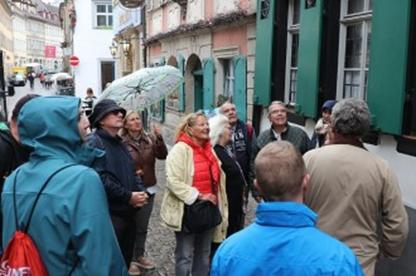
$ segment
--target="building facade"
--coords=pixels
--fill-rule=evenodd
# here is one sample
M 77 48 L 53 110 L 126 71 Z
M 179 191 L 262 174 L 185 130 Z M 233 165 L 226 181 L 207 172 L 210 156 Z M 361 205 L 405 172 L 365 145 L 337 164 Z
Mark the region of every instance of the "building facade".
M 242 120 L 251 119 L 254 72 L 255 44 L 255 20 L 256 2 L 249 0 L 230 1 L 220 0 L 207 0 L 179 1 L 147 0 L 146 5 L 146 32 L 147 60 L 148 66 L 156 66 L 166 64 L 174 66 L 182 71 L 185 81 L 178 90 L 163 101 L 150 108 L 150 114 L 155 120 L 164 121 L 166 136 L 172 141 L 175 128 L 184 114 L 200 110 L 212 110 L 220 103 L 230 98 L 237 106 L 239 116 Z
M 320 114 L 320 108 L 325 100 L 355 97 L 366 100 L 372 113 L 373 131 L 366 138 L 367 148 L 386 159 L 398 175 L 400 185 L 409 216 L 411 229 L 408 244 L 404 255 L 396 262 L 380 262 L 376 275 L 416 275 L 416 265 L 414 261 L 414 245 L 416 241 L 416 187 L 414 183 L 416 162 L 416 99 L 414 91 L 416 85 L 415 64 L 416 45 L 415 41 L 416 1 L 406 0 L 398 2 L 383 0 L 259 0 L 257 15 L 257 28 L 254 106 L 254 124 L 263 128 L 269 125 L 266 115 L 266 108 L 272 100 L 281 100 L 291 106 L 291 121 L 303 126 L 310 134 L 316 121 Z
M 62 60 L 63 56 L 61 46 L 63 39 L 63 34 L 59 24 L 58 8 L 54 6 L 45 4 L 40 0 L 33 0 L 15 1 L 9 0 L 8 2 L 13 12 L 12 25 L 14 46 L 13 50 L 15 58 L 14 62 L 14 66 L 24 66 L 33 63 L 39 63 L 45 70 L 52 71 L 58 71 L 62 70 Z
M 10 75 L 14 61 L 13 48 L 13 42 L 12 19 L 12 12 L 7 2 L 1 0 L 0 5 L 0 49 L 1 55 L 0 55 L 2 67 L 1 69 L 3 70 L 0 74 L 4 72 L 5 76 Z M 0 88 L 1 89 L 2 84 Z
M 73 28 L 73 55 L 79 57 L 79 65 L 72 68 L 75 84 L 75 92 L 77 96 L 84 97 L 86 90 L 90 87 L 98 95 L 103 91 L 107 83 L 112 82 L 115 77 L 115 67 L 114 60 L 110 53 L 109 48 L 112 43 L 113 34 L 112 30 L 113 22 L 113 6 L 111 0 L 73 0 L 76 15 L 75 24 Z
M 143 42 L 144 37 L 143 26 L 143 8 L 126 9 L 120 4 L 118 0 L 112 2 L 114 6 L 113 13 L 114 11 L 113 41 L 111 50 L 116 63 L 116 78 L 124 76 L 144 67 L 145 57 Z

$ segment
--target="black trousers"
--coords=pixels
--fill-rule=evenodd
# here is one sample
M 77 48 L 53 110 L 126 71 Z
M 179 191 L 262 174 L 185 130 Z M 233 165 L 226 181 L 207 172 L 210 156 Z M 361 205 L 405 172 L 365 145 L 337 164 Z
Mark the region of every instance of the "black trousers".
M 124 258 L 127 267 L 129 267 L 130 263 L 132 259 L 135 241 L 136 228 L 136 224 L 134 216 L 128 217 L 117 216 L 112 214 L 111 217 L 112 222 L 118 242 Z

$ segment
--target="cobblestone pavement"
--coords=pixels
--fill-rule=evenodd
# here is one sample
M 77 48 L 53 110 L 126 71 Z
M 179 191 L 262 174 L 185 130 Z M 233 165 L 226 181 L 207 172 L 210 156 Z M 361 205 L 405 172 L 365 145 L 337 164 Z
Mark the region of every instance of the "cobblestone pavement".
M 163 161 L 158 161 L 156 166 L 158 182 L 158 184 L 162 190 L 156 194 L 154 207 L 149 225 L 148 234 L 146 244 L 146 251 L 145 255 L 155 262 L 156 266 L 155 270 L 142 271 L 142 275 L 150 276 L 161 275 L 174 275 L 174 256 L 175 240 L 173 231 L 161 226 L 161 221 L 159 216 L 165 181 L 165 171 L 164 169 L 165 165 Z M 255 206 L 254 200 L 250 199 L 247 218 L 246 219 L 246 224 L 250 223 L 254 216 Z

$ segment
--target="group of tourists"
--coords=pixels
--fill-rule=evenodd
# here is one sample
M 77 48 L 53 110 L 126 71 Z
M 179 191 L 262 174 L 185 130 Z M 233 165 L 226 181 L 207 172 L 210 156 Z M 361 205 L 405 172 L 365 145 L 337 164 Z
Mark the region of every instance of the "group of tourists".
M 139 113 L 124 109 L 108 98 L 97 102 L 87 118 L 80 99 L 73 97 L 46 97 L 27 95 L 17 102 L 9 126 L 11 131 L 1 130 L 0 151 L 1 156 L 0 171 L 3 182 L 1 206 L 2 222 L 2 249 L 7 251 L 16 231 L 25 229 L 36 245 L 48 275 L 140 275 L 144 269 L 153 269 L 156 265 L 145 256 L 145 245 L 149 221 L 158 189 L 155 168 L 156 159 L 166 159 L 166 179 L 160 213 L 162 224 L 173 231 L 176 240 L 175 257 L 175 272 L 177 276 L 223 275 L 374 275 L 375 265 L 380 256 L 396 259 L 401 255 L 408 233 L 408 222 L 396 177 L 384 160 L 366 150 L 361 138 L 370 128 L 370 114 L 365 101 L 354 99 L 325 102 L 322 109 L 323 117 L 319 120 L 311 141 L 304 130 L 288 123 L 286 105 L 280 101 L 272 102 L 268 108 L 268 115 L 271 125 L 257 136 L 252 125 L 239 119 L 235 104 L 226 101 L 219 109 L 219 114 L 209 118 L 202 112 L 187 114 L 177 128 L 174 145 L 168 153 L 160 128 L 155 125 L 150 133 L 145 131 Z M 255 221 L 245 229 L 245 212 L 249 192 L 258 203 Z M 15 272 L 12 262 L 3 258 L 1 266 L 9 273 Z

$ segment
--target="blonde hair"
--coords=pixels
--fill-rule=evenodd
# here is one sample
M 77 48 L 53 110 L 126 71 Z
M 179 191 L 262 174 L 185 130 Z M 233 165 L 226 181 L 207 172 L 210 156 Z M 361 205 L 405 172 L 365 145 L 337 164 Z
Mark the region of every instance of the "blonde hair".
M 209 119 L 209 124 L 210 130 L 209 135 L 211 140 L 211 144 L 214 146 L 214 145 L 218 144 L 220 137 L 224 132 L 225 128 L 229 125 L 229 121 L 227 117 L 222 114 L 218 114 L 213 117 Z
M 205 114 L 201 111 L 197 111 L 199 112 L 191 113 L 190 113 L 184 117 L 180 124 L 178 125 L 175 136 L 176 140 L 184 133 L 189 134 L 187 135 L 191 136 L 190 130 L 191 126 L 192 128 L 196 123 L 197 118 L 201 116 L 205 118 L 206 118 Z
M 120 129 L 119 134 L 122 137 L 126 136 L 128 133 L 128 129 L 126 128 L 126 124 L 129 117 L 133 115 L 138 115 L 139 118 L 141 118 L 140 114 L 137 112 L 132 110 L 128 110 L 123 120 L 123 127 Z

